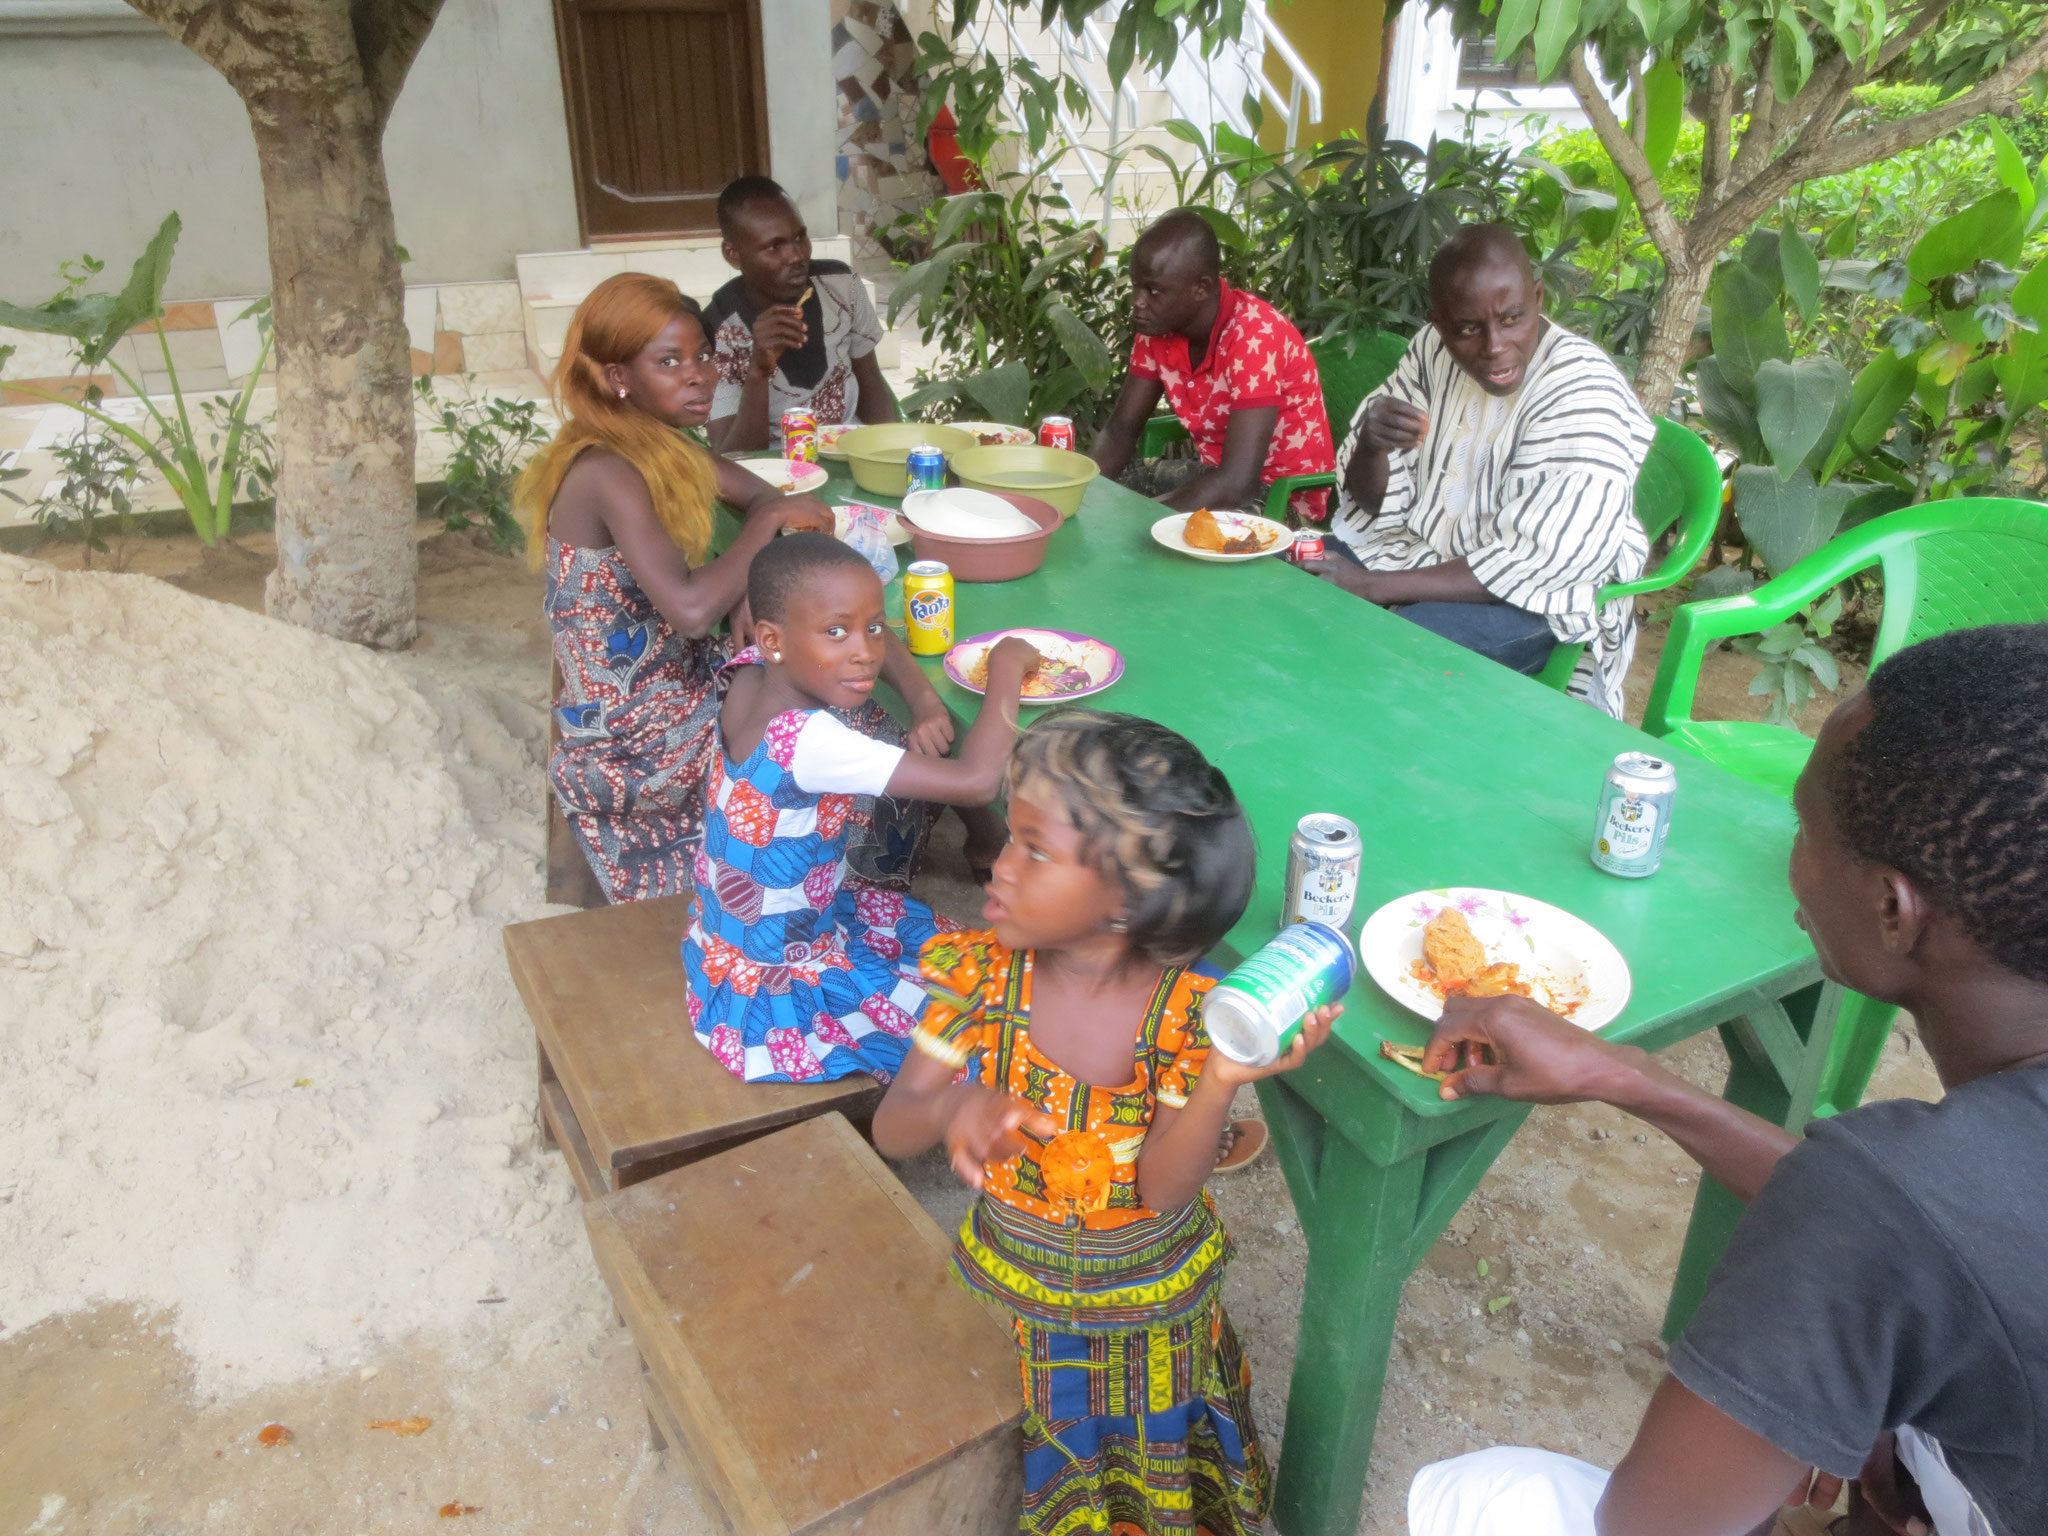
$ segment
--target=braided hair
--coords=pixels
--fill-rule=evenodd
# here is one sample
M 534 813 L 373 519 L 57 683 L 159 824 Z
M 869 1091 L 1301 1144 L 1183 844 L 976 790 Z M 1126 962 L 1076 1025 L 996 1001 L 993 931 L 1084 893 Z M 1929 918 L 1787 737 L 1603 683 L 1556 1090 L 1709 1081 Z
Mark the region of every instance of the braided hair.
M 1874 716 L 1842 752 L 1831 777 L 1829 797 L 1843 838 L 1857 856 L 1895 868 L 1922 887 L 1997 963 L 2034 981 L 2048 982 L 2048 623 L 1960 629 L 1900 651 L 1870 676 L 1866 689 Z
M 1191 964 L 1219 942 L 1242 915 L 1252 895 L 1256 855 L 1249 824 L 1226 778 L 1185 737 L 1155 722 L 1132 715 L 1075 708 L 1047 713 L 1023 733 L 1011 757 L 1004 793 L 1060 804 L 1083 840 L 1091 866 L 1124 889 L 1127 932 L 1132 949 L 1163 966 Z

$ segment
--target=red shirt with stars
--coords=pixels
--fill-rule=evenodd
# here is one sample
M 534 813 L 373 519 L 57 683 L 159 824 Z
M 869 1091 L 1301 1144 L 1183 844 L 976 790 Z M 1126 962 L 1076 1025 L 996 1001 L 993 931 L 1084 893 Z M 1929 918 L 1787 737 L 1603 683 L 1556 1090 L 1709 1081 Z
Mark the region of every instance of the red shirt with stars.
M 1130 366 L 1132 376 L 1158 379 L 1174 412 L 1188 429 L 1205 467 L 1220 465 L 1229 415 L 1238 410 L 1277 406 L 1278 417 L 1259 479 L 1264 486 L 1285 475 L 1334 472 L 1334 451 L 1316 364 L 1299 331 L 1268 302 L 1219 280 L 1219 311 L 1200 365 L 1191 365 L 1189 341 L 1180 334 L 1135 337 Z M 1289 506 L 1300 517 L 1320 522 L 1327 513 L 1327 491 L 1297 492 Z

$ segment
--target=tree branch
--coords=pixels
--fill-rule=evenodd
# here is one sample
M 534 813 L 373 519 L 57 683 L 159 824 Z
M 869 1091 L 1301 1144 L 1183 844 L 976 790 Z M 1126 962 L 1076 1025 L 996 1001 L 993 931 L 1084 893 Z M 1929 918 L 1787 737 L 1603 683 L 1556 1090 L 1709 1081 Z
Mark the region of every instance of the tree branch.
M 1647 231 L 1669 267 L 1685 267 L 1691 262 L 1685 231 L 1669 208 L 1642 146 L 1618 119 L 1587 68 L 1582 50 L 1568 53 L 1566 77 L 1602 143 L 1627 182 L 1636 201 Z
M 1748 121 L 1729 173 L 1729 183 L 1737 189 L 1753 174 L 1758 164 L 1768 164 L 1777 145 L 1777 100 L 1774 87 L 1767 68 L 1759 68 L 1752 92 Z
M 1879 51 L 1870 71 L 1873 75 L 1882 73 L 1941 19 L 1942 15 L 1953 6 L 1954 0 L 1928 0 L 1896 38 L 1887 41 Z
M 1703 120 L 1704 134 L 1701 187 L 1696 214 L 1708 212 L 1721 201 L 1729 167 L 1734 91 L 1733 69 L 1724 63 L 1715 65 L 1710 69 L 1706 109 Z
M 351 21 L 378 125 L 386 124 L 410 68 L 438 16 L 445 0 L 350 0 Z

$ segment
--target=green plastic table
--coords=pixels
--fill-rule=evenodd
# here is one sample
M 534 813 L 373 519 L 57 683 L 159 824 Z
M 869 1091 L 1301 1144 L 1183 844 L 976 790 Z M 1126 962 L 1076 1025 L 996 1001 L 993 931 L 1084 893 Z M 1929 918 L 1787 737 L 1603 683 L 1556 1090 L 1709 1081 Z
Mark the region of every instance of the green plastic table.
M 1027 625 L 1088 633 L 1119 648 L 1128 670 L 1093 706 L 1150 716 L 1188 735 L 1228 774 L 1254 825 L 1263 857 L 1253 904 L 1215 958 L 1228 966 L 1277 932 L 1287 839 L 1303 814 L 1332 810 L 1360 824 L 1366 856 L 1350 930 L 1387 900 L 1446 884 L 1501 888 L 1552 903 L 1585 919 L 1615 942 L 1633 972 L 1633 996 L 1607 1036 L 1655 1050 L 1719 1025 L 1733 1062 L 1726 1097 L 1791 1129 L 1804 1125 L 1827 1053 L 1834 1013 L 1809 943 L 1795 924 L 1785 873 L 1794 820 L 1785 801 L 1704 763 L 1685 762 L 1662 870 L 1647 880 L 1623 880 L 1595 870 L 1587 856 L 1602 775 L 1617 752 L 1657 745 L 1639 732 L 1275 560 L 1204 564 L 1155 545 L 1148 530 L 1163 508 L 1108 481 L 1095 482 L 1076 517 L 1053 535 L 1042 570 L 1018 582 L 957 587 L 958 636 Z M 1383 994 L 1362 969 L 1330 1042 L 1296 1072 L 1257 1085 L 1310 1250 L 1274 1516 L 1283 1536 L 1348 1536 L 1356 1528 L 1401 1287 L 1529 1112 L 1501 1101 L 1443 1103 L 1433 1084 L 1377 1056 L 1381 1039 L 1420 1043 L 1428 1025 Z M 1665 1323 L 1670 1338 L 1688 1316 L 1740 1210 L 1724 1188 L 1702 1181 Z M 979 700 L 946 679 L 933 658 L 928 669 L 951 709 L 971 719 Z M 881 502 L 837 475 L 823 496 Z

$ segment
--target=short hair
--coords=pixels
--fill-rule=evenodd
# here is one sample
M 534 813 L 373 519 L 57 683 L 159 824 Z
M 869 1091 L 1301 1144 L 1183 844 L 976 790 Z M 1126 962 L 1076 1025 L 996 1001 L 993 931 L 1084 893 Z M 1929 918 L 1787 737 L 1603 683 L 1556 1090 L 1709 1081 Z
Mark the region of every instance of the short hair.
M 1218 277 L 1221 272 L 1221 248 L 1215 229 L 1197 210 L 1181 207 L 1164 214 L 1140 236 L 1137 246 L 1157 260 L 1167 252 L 1184 253 L 1193 258 L 1199 275 Z
M 1454 279 L 1470 269 L 1498 262 L 1517 266 L 1532 284 L 1540 279 L 1519 235 L 1507 225 L 1496 223 L 1478 223 L 1461 227 L 1445 240 L 1432 257 L 1428 269 L 1429 292 L 1433 304 Z
M 779 183 L 764 175 L 745 175 L 731 181 L 721 190 L 715 206 L 717 222 L 723 235 L 729 238 L 735 234 L 737 217 L 747 207 L 758 202 L 773 200 L 792 201 Z
M 1999 964 L 2036 982 L 2048 982 L 2048 623 L 1991 626 L 1950 632 L 1901 650 L 1871 674 L 1865 687 L 1873 716 L 1838 757 L 1826 788 L 1842 837 L 1857 856 L 1892 867 L 1911 879 Z
M 800 532 L 781 535 L 753 557 L 748 573 L 747 596 L 753 617 L 778 622 L 785 618 L 790 601 L 812 577 L 825 570 L 854 567 L 873 574 L 873 567 L 858 551 L 829 534 L 818 532 Z
M 1026 729 L 1012 753 L 1004 791 L 1060 803 L 1081 836 L 1092 867 L 1125 890 L 1127 938 L 1135 950 L 1161 965 L 1190 965 L 1217 944 L 1243 915 L 1252 894 L 1257 855 L 1249 825 L 1227 778 L 1186 738 L 1157 722 L 1127 714 L 1072 708 L 1049 712 Z

